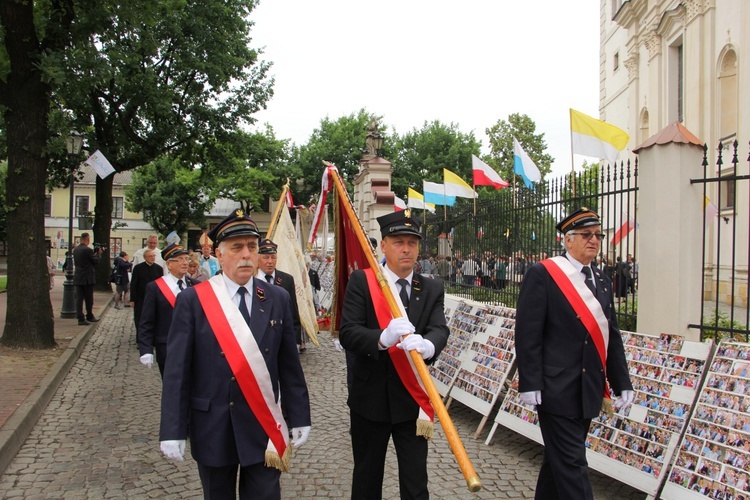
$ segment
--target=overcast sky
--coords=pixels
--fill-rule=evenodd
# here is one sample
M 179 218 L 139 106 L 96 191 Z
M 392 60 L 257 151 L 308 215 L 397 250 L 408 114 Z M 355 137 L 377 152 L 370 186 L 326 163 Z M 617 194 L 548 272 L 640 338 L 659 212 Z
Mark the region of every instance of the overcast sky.
M 599 3 L 588 0 L 464 0 L 460 2 L 440 0 L 386 0 L 365 2 L 360 0 L 263 0 L 253 13 L 253 47 L 264 47 L 263 59 L 273 62 L 271 73 L 275 78 L 275 93 L 266 110 L 256 115 L 260 123 L 272 124 L 278 138 L 290 139 L 297 144 L 305 144 L 324 116 L 334 120 L 362 109 L 382 116 L 386 124 L 402 134 L 433 120 L 457 124 L 462 133 L 472 132 L 488 153 L 488 140 L 484 130 L 512 113 L 526 113 L 537 125 L 537 133 L 544 133 L 549 152 L 554 158 L 553 177 L 571 171 L 569 107 L 598 118 L 599 60 Z M 585 158 L 576 155 L 575 162 L 578 167 Z

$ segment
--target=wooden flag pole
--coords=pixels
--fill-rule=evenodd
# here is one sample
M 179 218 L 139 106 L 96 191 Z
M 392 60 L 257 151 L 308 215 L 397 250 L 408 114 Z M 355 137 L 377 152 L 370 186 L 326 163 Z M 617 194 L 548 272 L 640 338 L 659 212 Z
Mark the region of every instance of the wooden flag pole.
M 445 434 L 450 447 L 466 480 L 469 491 L 476 492 L 482 488 L 482 484 L 472 464 L 450 417 L 436 388 L 422 356 L 417 351 L 413 350 L 409 353 L 418 373 Z M 379 285 L 394 317 L 401 317 L 401 313 L 386 279 L 382 273 L 381 268 L 376 259 L 368 238 L 361 223 L 353 225 L 353 229 L 362 248 L 369 249 L 365 253 L 369 266 L 375 273 Z M 337 170 L 334 170 L 332 177 L 337 196 L 346 201 L 343 205 L 351 221 L 359 221 Z M 331 163 L 324 162 L 328 167 Z
M 286 194 L 289 189 L 289 180 L 287 180 L 287 183 L 283 186 L 280 198 L 275 208 L 274 213 L 271 219 L 269 227 L 266 234 L 266 238 L 270 238 L 270 236 L 273 232 L 274 228 L 277 223 L 281 213 L 282 204 L 285 203 Z

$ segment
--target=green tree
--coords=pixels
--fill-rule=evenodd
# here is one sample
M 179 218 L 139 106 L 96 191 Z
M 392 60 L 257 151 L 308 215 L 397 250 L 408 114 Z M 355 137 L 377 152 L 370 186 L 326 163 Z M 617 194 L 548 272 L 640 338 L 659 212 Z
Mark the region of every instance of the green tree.
M 581 207 L 585 206 L 597 212 L 599 211 L 599 199 L 598 195 L 601 187 L 600 168 L 599 163 L 588 163 L 585 159 L 582 165 L 582 171 L 577 173 L 573 177 L 570 173 L 566 177 L 566 182 L 561 195 L 564 202 L 566 213 L 569 214 Z
M 423 180 L 443 183 L 443 168 L 447 169 L 457 174 L 470 185 L 472 184 L 472 164 L 471 155 L 479 155 L 481 144 L 474 136 L 473 131 L 467 134 L 460 131 L 457 124 L 444 124 L 437 120 L 432 122 L 425 122 L 421 129 L 414 129 L 397 138 L 394 147 L 395 157 L 391 160 L 395 166 L 392 178 L 392 188 L 400 197 L 406 197 L 409 186 L 421 193 L 423 189 Z
M 127 2 L 79 0 L 72 48 L 62 62 L 69 74 L 59 91 L 60 103 L 73 112 L 77 128 L 92 130 L 87 143 L 91 151 L 99 149 L 119 172 L 147 165 L 166 153 L 199 166 L 203 160 L 201 145 L 246 123 L 253 123 L 252 115 L 266 104 L 271 95 L 272 80 L 267 75 L 269 64 L 259 61 L 259 51 L 251 48 L 250 30 L 253 24 L 249 17 L 257 2 L 253 0 L 189 0 L 177 1 L 131 0 Z M 110 236 L 112 204 L 112 176 L 105 179 L 97 178 L 94 237 L 98 241 L 108 241 Z M 107 287 L 108 265 L 97 266 L 97 284 Z
M 0 343 L 7 346 L 31 348 L 50 348 L 55 346 L 53 312 L 49 295 L 44 243 L 44 206 L 48 161 L 49 119 L 53 87 L 62 79 L 62 58 L 71 40 L 71 29 L 74 17 L 73 0 L 49 0 L 45 2 L 19 1 L 0 1 L 0 110 L 2 114 L 2 134 L 6 141 L 8 165 L 5 203 L 7 232 L 14 235 L 14 244 L 8 248 L 7 310 L 4 331 Z
M 321 120 L 320 126 L 314 130 L 308 142 L 297 149 L 291 161 L 293 166 L 301 171 L 302 181 L 292 188 L 298 203 L 307 205 L 310 201 L 317 202 L 317 197 L 320 191 L 321 179 L 324 169 L 323 161 L 330 161 L 336 165 L 340 174 L 344 180 L 350 181 L 359 170 L 360 162 L 366 142 L 367 126 L 374 118 L 379 122 L 380 132 L 384 139 L 382 156 L 388 158 L 390 139 L 383 131 L 386 129 L 379 117 L 368 112 L 363 107 L 358 112 L 332 120 L 327 117 Z
M 147 222 L 164 236 L 174 230 L 181 235 L 186 233 L 190 223 L 203 227 L 205 223 L 205 215 L 211 208 L 212 200 L 207 197 L 202 186 L 200 171 L 181 165 L 179 159 L 164 156 L 151 163 L 141 167 L 134 172 L 131 185 L 126 188 L 126 208 L 133 212 L 144 212 Z
M 288 179 L 300 178 L 300 170 L 289 162 L 291 151 L 288 140 L 277 139 L 272 128 L 268 127 L 262 131 L 251 133 L 236 131 L 224 137 L 214 137 L 207 143 L 203 156 L 205 160 L 201 168 L 202 173 L 201 177 L 208 194 L 213 198 L 226 198 L 239 202 L 244 210 L 248 212 L 268 209 L 268 198 L 278 198 L 282 187 Z

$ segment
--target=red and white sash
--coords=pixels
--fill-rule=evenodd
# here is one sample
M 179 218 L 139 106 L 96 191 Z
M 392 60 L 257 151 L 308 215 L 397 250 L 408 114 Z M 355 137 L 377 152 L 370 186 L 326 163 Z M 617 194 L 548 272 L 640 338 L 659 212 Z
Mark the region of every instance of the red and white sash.
M 422 381 L 419 377 L 413 361 L 408 353 L 394 345 L 388 349 L 388 353 L 399 377 L 407 390 L 419 407 L 419 414 L 417 422 L 417 434 L 428 439 L 432 439 L 434 426 L 434 410 Z M 377 319 L 381 329 L 385 329 L 394 317 L 385 299 L 374 272 L 370 267 L 364 270 Z M 398 297 L 399 294 L 388 272 L 382 272 L 383 276 L 388 282 L 394 297 Z M 403 304 L 397 299 L 396 303 L 399 308 L 403 317 L 407 317 Z
M 606 362 L 609 338 L 609 323 L 605 315 L 600 302 L 591 292 L 585 283 L 583 276 L 564 255 L 551 258 L 541 261 L 576 313 L 591 337 L 598 352 L 601 363 L 606 375 Z M 611 399 L 608 386 L 605 381 L 604 388 L 604 399 Z
M 253 413 L 270 439 L 265 454 L 265 465 L 285 472 L 289 470 L 291 451 L 288 429 L 282 413 L 280 402 L 275 401 L 272 381 L 263 356 L 249 327 L 229 295 L 222 275 L 216 275 L 206 282 L 194 286 L 203 310 L 236 379 L 239 386 Z
M 176 296 L 166 281 L 166 277 L 163 276 L 155 280 L 157 286 L 163 294 L 172 307 L 175 308 Z

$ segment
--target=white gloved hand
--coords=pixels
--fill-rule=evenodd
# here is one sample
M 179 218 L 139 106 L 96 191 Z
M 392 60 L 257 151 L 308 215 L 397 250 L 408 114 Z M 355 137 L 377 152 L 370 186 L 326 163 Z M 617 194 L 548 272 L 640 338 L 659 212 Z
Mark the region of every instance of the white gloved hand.
M 296 448 L 300 447 L 306 443 L 308 439 L 311 428 L 310 426 L 300 427 L 292 428 L 291 432 L 292 434 L 292 445 Z
M 537 390 L 537 391 L 522 392 L 519 394 L 521 399 L 522 403 L 528 406 L 535 406 L 541 404 L 542 400 L 541 391 Z
M 614 402 L 614 406 L 617 408 L 625 408 L 634 402 L 634 390 L 623 390 Z
M 407 351 L 415 350 L 421 354 L 424 360 L 432 358 L 435 352 L 435 348 L 431 341 L 424 339 L 421 335 L 413 333 L 407 336 L 399 343 L 397 344 L 397 348 Z
M 388 348 L 396 344 L 400 341 L 402 336 L 413 333 L 415 332 L 415 328 L 406 317 L 399 317 L 391 320 L 387 328 L 380 334 L 380 343 L 383 347 Z
M 154 355 L 152 354 L 145 354 L 140 357 L 140 361 L 141 363 L 149 368 L 151 368 L 153 364 L 154 360 Z
M 178 461 L 183 461 L 183 458 L 186 444 L 186 440 L 166 440 L 160 442 L 160 448 L 162 452 L 166 458 Z

